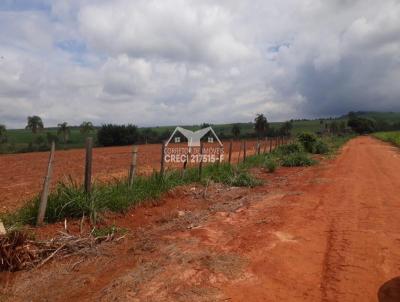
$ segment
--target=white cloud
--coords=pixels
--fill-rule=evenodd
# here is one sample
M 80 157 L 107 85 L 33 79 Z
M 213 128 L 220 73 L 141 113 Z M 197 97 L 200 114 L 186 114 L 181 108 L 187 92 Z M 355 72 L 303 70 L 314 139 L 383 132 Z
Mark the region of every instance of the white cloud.
M 397 84 L 400 74 L 400 4 L 393 0 L 379 2 L 372 0 L 355 1 L 287 0 L 256 0 L 249 2 L 234 0 L 211 1 L 181 0 L 119 0 L 57 1 L 42 0 L 49 10 L 17 8 L 0 11 L 0 123 L 6 123 L 10 127 L 23 126 L 27 115 L 42 114 L 47 125 L 66 120 L 73 125 L 89 119 L 98 124 L 104 122 L 131 122 L 143 125 L 212 122 L 249 121 L 259 112 L 264 112 L 270 120 L 340 114 L 350 110 L 400 110 L 400 89 Z

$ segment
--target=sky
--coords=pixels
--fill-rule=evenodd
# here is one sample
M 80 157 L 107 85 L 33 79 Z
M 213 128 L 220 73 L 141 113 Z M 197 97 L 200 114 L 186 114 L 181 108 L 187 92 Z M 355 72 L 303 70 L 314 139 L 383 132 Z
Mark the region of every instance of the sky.
M 72 125 L 78 125 L 83 121 L 91 121 L 97 125 L 104 123 L 132 123 L 140 126 L 242 122 L 252 121 L 257 113 L 264 113 L 269 121 L 279 121 L 295 118 L 314 118 L 340 115 L 352 110 L 400 111 L 400 2 L 396 0 L 200 0 L 0 0 L 0 123 L 10 128 L 25 127 L 27 115 L 40 115 L 47 127 L 66 121 Z

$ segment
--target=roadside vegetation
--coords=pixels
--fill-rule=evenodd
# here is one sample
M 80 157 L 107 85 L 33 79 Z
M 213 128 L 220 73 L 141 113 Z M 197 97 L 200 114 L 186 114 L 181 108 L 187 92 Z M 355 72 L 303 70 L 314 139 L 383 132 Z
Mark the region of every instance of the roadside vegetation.
M 393 144 L 399 147 L 400 147 L 400 131 L 394 131 L 390 132 L 380 132 L 374 133 L 374 136 L 377 138 L 382 140 Z
M 162 178 L 157 172 L 148 177 L 136 177 L 131 187 L 126 179 L 116 180 L 106 183 L 94 183 L 91 194 L 87 194 L 83 186 L 71 179 L 67 182 L 57 184 L 56 189 L 49 195 L 45 221 L 49 223 L 60 221 L 66 218 L 81 218 L 83 215 L 90 218 L 93 223 L 97 221 L 103 212 L 109 211 L 116 212 L 125 212 L 131 208 L 145 202 L 151 202 L 158 199 L 162 194 L 178 186 L 194 183 L 201 183 L 206 186 L 213 182 L 225 184 L 229 186 L 238 186 L 253 187 L 263 183 L 249 172 L 253 168 L 260 168 L 269 173 L 274 173 L 281 166 L 287 167 L 310 166 L 316 164 L 317 160 L 313 158 L 313 154 L 331 154 L 334 150 L 347 141 L 351 137 L 327 137 L 322 139 L 310 133 L 302 133 L 292 143 L 280 146 L 270 153 L 263 154 L 247 157 L 246 161 L 234 166 L 227 163 L 204 165 L 201 179 L 197 168 L 189 168 L 185 172 L 174 170 L 166 171 Z M 12 228 L 35 224 L 39 206 L 40 194 L 15 212 L 3 215 L 0 218 L 8 228 Z

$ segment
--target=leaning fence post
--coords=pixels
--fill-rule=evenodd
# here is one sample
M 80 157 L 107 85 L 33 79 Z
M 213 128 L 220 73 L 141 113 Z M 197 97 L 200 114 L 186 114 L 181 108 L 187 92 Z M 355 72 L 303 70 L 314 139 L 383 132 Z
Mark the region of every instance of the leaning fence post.
M 247 161 L 246 160 L 246 142 L 244 139 L 243 144 L 243 162 Z
M 137 154 L 138 150 L 138 146 L 134 145 L 132 147 L 132 156 L 130 168 L 129 173 L 129 185 L 130 187 L 134 184 L 133 183 L 135 176 L 136 172 Z
M 201 180 L 202 176 L 203 160 L 203 144 L 201 141 L 200 146 L 200 151 L 199 160 L 200 158 L 199 165 L 199 177 Z
M 164 173 L 164 168 L 165 158 L 164 160 L 165 154 L 165 142 L 162 142 L 161 149 L 161 154 L 160 171 L 160 176 L 163 177 Z
M 48 164 L 47 171 L 44 181 L 43 186 L 43 191 L 42 191 L 37 220 L 37 225 L 41 225 L 43 223 L 47 206 L 48 194 L 51 179 L 52 173 L 52 166 L 54 158 L 55 146 L 55 142 L 53 141 L 51 145 L 51 147 Z
M 92 156 L 93 142 L 93 138 L 89 136 L 86 140 L 86 149 L 85 168 L 85 177 L 84 182 L 85 190 L 86 194 L 91 192 L 91 188 L 92 168 Z
M 229 164 L 231 164 L 232 149 L 233 147 L 233 140 L 230 141 L 229 151 L 228 160 Z

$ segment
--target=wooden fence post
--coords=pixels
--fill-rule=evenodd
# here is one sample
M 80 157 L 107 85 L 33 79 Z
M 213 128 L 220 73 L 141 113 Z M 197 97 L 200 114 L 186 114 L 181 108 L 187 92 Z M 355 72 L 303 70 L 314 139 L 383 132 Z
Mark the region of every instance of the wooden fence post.
M 135 176 L 136 172 L 137 154 L 138 150 L 138 146 L 134 145 L 132 147 L 132 156 L 130 168 L 129 173 L 129 185 L 130 187 L 134 184 L 133 183 Z
M 233 147 L 233 140 L 230 141 L 229 151 L 228 160 L 229 164 L 231 164 L 232 149 Z
M 243 144 L 243 162 L 247 161 L 246 160 L 246 142 L 244 139 Z
M 203 144 L 201 141 L 200 146 L 200 153 L 199 160 L 200 158 L 199 167 L 199 177 L 201 180 L 202 176 L 203 160 Z
M 240 146 L 239 150 L 238 159 L 237 163 L 239 164 L 240 163 L 240 159 L 242 148 L 243 142 L 240 142 Z
M 260 155 L 261 149 L 261 144 L 258 140 L 257 145 L 257 155 Z
M 42 191 L 37 220 L 37 225 L 41 225 L 43 223 L 47 206 L 47 202 L 48 198 L 49 188 L 51 180 L 52 172 L 52 166 L 54 158 L 55 146 L 55 142 L 53 141 L 51 145 L 51 147 L 48 164 L 47 171 L 44 181 L 43 186 L 43 191 Z
M 184 177 L 185 176 L 188 163 L 189 160 L 191 155 L 190 148 L 189 146 L 188 152 L 186 156 L 185 162 L 184 162 L 183 166 L 182 177 Z
M 87 137 L 86 140 L 86 149 L 85 168 L 85 175 L 84 184 L 86 194 L 91 192 L 92 167 L 92 160 L 93 138 L 91 137 Z
M 273 138 L 271 137 L 269 141 L 270 141 L 269 152 L 270 154 L 272 152 L 272 148 Z
M 160 170 L 160 176 L 163 177 L 164 173 L 164 168 L 165 158 L 164 160 L 165 154 L 165 142 L 162 142 L 161 149 L 161 153 Z
M 268 139 L 266 136 L 265 140 L 263 154 L 266 154 L 267 153 Z

